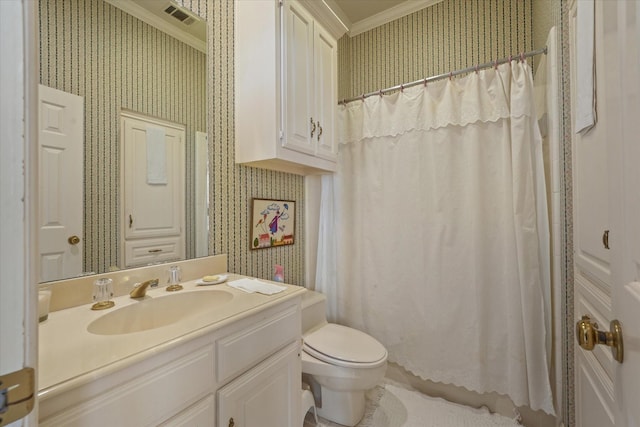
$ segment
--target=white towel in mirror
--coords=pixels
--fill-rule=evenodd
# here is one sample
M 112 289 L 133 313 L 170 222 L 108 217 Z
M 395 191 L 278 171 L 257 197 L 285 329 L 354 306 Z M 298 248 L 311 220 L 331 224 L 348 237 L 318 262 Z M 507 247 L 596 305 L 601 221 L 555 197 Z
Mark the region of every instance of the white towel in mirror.
M 147 184 L 167 184 L 166 151 L 166 137 L 164 128 L 147 125 L 146 134 L 147 162 Z

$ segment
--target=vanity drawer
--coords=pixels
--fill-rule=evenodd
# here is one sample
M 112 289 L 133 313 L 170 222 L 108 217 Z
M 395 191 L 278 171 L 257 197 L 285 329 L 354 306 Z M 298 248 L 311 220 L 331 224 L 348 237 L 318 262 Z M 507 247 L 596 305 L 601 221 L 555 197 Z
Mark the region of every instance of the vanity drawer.
M 265 314 L 249 318 L 242 322 L 243 327 L 216 340 L 216 373 L 217 383 L 222 385 L 294 340 L 299 340 L 301 336 L 301 321 L 299 304 L 293 304 L 284 308 L 280 306 L 269 310 Z
M 184 258 L 184 239 L 180 236 L 168 237 L 130 240 L 125 241 L 125 263 L 126 267 L 145 265 L 157 262 L 172 261 Z

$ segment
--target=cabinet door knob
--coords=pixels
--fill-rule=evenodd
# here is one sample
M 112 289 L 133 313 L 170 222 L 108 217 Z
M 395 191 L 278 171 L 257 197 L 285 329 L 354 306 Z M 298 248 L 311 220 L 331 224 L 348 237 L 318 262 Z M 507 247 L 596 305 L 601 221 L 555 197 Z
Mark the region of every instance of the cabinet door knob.
M 319 121 L 318 121 L 317 125 L 319 132 L 318 130 L 317 140 L 319 141 L 322 134 L 323 130 L 321 126 Z
M 234 427 L 235 425 L 234 419 L 232 418 L 229 419 L 228 427 Z
M 312 117 L 310 118 L 311 130 L 311 134 L 310 136 L 312 139 L 316 130 L 316 125 Z

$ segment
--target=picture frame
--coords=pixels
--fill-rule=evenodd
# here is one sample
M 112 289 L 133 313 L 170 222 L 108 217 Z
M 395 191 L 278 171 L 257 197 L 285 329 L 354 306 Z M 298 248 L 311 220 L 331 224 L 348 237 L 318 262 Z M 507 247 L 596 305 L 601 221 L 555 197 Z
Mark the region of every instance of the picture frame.
M 257 249 L 262 249 L 292 245 L 295 243 L 295 211 L 296 205 L 295 201 L 289 200 L 268 199 L 260 198 L 253 198 L 252 203 L 250 233 L 250 247 L 252 250 Z

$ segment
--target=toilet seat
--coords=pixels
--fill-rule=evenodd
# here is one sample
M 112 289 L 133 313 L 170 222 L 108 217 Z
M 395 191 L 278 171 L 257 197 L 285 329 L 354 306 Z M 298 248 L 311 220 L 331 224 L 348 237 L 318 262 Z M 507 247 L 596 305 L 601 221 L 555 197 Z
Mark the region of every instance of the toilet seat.
M 310 355 L 320 360 L 333 365 L 352 368 L 374 368 L 383 365 L 387 359 L 387 352 L 384 346 L 374 338 L 360 331 L 337 324 L 328 324 L 305 336 L 303 342 L 303 350 Z

